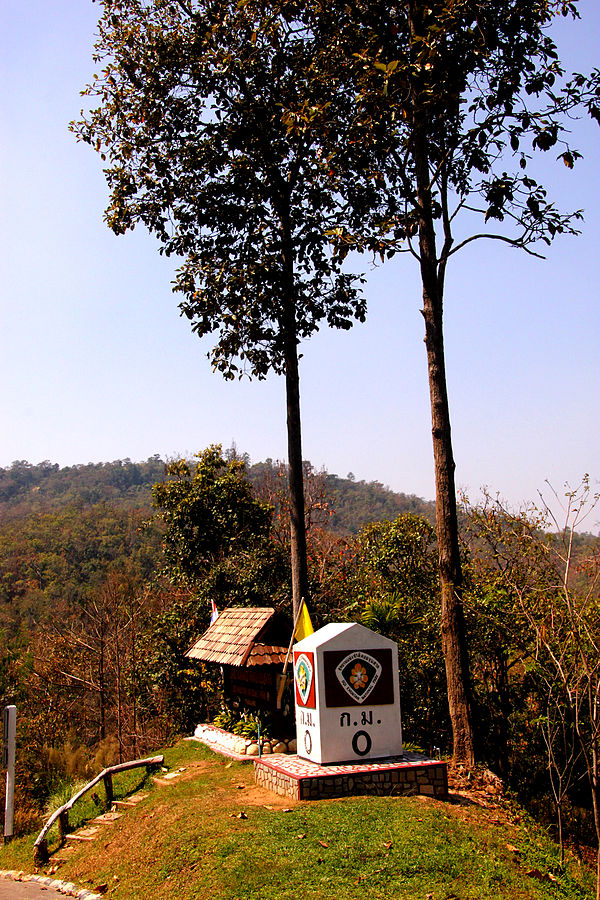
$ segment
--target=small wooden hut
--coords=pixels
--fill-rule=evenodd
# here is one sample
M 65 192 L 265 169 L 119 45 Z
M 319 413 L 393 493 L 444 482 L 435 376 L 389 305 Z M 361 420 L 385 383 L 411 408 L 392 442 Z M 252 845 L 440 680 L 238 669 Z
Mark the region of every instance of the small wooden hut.
M 225 696 L 248 708 L 264 710 L 278 719 L 282 714 L 277 709 L 278 676 L 282 673 L 291 635 L 291 624 L 271 608 L 243 607 L 232 607 L 222 611 L 216 620 L 185 655 L 189 658 L 220 665 L 223 672 Z

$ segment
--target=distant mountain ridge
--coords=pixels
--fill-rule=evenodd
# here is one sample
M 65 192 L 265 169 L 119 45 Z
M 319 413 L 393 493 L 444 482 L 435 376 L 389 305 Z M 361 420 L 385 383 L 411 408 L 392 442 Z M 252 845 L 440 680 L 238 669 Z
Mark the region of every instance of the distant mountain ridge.
M 395 492 L 377 481 L 358 481 L 327 473 L 326 478 L 327 489 L 332 498 L 333 515 L 328 526 L 332 532 L 356 534 L 367 523 L 389 520 L 393 521 L 402 513 L 412 513 L 421 515 L 435 525 L 435 502 L 427 501 L 415 495 Z
M 48 461 L 33 465 L 23 460 L 14 462 L 10 467 L 0 468 L 0 515 L 6 520 L 73 506 L 87 507 L 100 503 L 107 503 L 123 508 L 151 509 L 151 486 L 165 478 L 165 461 L 156 455 L 143 462 L 133 462 L 129 459 L 62 467 Z M 420 513 L 433 523 L 435 515 L 435 504 L 413 495 L 395 492 L 376 481 L 367 482 L 324 472 L 326 490 L 333 512 L 326 527 L 335 533 L 356 534 L 366 523 L 394 519 L 403 512 Z M 248 478 L 255 483 L 270 461 L 248 465 Z
M 0 514 L 9 518 L 60 509 L 69 506 L 90 506 L 104 502 L 122 507 L 149 508 L 152 484 L 164 478 L 165 462 L 157 455 L 141 463 L 134 463 L 129 459 L 105 463 L 93 463 L 64 467 L 45 461 L 36 465 L 23 461 L 16 461 L 9 467 L 0 469 Z

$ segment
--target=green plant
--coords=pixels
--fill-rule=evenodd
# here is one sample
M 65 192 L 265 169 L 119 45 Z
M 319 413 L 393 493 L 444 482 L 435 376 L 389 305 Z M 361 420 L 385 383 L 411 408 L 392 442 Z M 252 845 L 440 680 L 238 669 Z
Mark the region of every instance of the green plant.
M 271 736 L 271 722 L 268 714 L 243 708 L 236 710 L 223 707 L 213 721 L 216 726 L 232 732 L 234 734 L 247 738 L 258 738 L 260 733 L 260 738 L 267 738 Z
M 225 730 L 232 731 L 236 721 L 236 716 L 233 710 L 230 709 L 223 706 L 219 712 L 214 718 L 213 723 L 216 726 Z

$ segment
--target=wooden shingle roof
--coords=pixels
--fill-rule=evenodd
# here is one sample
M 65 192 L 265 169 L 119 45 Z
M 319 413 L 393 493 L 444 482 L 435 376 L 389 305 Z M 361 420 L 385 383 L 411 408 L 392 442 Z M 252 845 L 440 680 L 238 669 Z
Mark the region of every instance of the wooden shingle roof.
M 254 643 L 246 660 L 246 665 L 250 666 L 276 664 L 284 664 L 287 654 L 287 648 L 283 647 L 259 643 Z
M 222 611 L 216 621 L 193 646 L 185 655 L 189 658 L 233 666 L 273 664 L 284 661 L 288 648 L 259 642 L 259 637 L 268 630 L 276 611 L 271 608 L 247 608 L 233 607 Z

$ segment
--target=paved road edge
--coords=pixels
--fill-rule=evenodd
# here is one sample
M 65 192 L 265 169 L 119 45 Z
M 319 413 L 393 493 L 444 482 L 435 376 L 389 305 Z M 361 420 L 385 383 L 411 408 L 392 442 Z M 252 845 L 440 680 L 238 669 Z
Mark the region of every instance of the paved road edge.
M 47 876 L 30 875 L 23 871 L 11 870 L 0 870 L 0 878 L 21 882 L 33 882 L 52 889 L 59 893 L 82 900 L 106 900 L 101 895 L 88 890 L 76 887 L 73 883 L 51 878 Z

